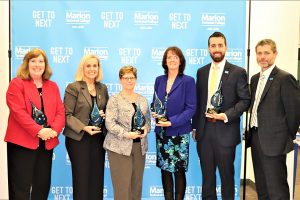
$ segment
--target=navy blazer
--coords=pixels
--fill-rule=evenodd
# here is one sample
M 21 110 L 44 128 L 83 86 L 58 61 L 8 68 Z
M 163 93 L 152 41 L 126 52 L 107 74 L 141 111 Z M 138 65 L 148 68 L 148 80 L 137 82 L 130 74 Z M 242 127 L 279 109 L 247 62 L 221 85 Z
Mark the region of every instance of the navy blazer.
M 222 82 L 222 86 L 221 90 L 224 97 L 224 102 L 222 107 L 221 112 L 225 113 L 228 119 L 228 123 L 218 120 L 216 123 L 216 130 L 217 134 L 216 136 L 218 143 L 224 146 L 234 146 L 240 143 L 241 140 L 240 135 L 240 116 L 249 108 L 250 104 L 250 94 L 247 82 L 247 77 L 245 69 L 232 64 L 226 61 L 223 72 L 221 78 Z M 197 81 L 196 85 L 197 91 L 197 110 L 195 115 L 193 119 L 193 126 L 196 130 L 196 140 L 200 142 L 204 135 L 205 123 L 206 123 L 205 114 L 207 107 L 208 85 L 209 71 L 212 64 L 208 64 L 201 68 L 197 70 Z
M 176 136 L 184 134 L 192 130 L 191 120 L 196 110 L 196 90 L 195 81 L 193 77 L 185 75 L 178 75 L 176 78 L 168 95 L 167 104 L 167 109 L 166 114 L 168 119 L 172 124 L 172 126 L 166 128 L 166 136 Z M 168 75 L 163 75 L 156 78 L 154 88 L 157 94 L 159 99 L 164 102 L 166 94 L 166 90 Z M 157 126 L 156 125 L 155 130 L 156 134 L 160 131 L 161 127 Z

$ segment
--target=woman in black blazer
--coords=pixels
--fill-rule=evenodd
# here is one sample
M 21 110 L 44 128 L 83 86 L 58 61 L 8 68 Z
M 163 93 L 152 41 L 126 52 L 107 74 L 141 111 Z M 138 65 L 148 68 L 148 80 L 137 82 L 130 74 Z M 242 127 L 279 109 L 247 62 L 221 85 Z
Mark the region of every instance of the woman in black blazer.
M 73 188 L 73 200 L 98 200 L 103 199 L 104 167 L 105 155 L 105 151 L 103 148 L 103 143 L 106 131 L 103 123 L 95 125 L 91 116 L 92 112 L 98 115 L 97 119 L 103 121 L 106 105 L 109 97 L 106 86 L 100 82 L 103 76 L 99 58 L 93 55 L 86 55 L 80 61 L 77 72 L 75 76 L 75 82 L 68 85 L 65 92 L 64 102 L 66 113 L 66 126 L 63 133 L 66 137 L 65 143 L 70 159 L 72 168 Z

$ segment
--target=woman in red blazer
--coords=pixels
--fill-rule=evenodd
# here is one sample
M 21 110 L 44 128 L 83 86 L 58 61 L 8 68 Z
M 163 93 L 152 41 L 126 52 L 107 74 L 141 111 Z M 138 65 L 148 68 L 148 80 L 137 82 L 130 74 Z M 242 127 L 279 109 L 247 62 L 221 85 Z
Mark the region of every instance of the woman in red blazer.
M 33 200 L 47 200 L 50 186 L 53 148 L 59 143 L 58 136 L 65 124 L 64 106 L 60 97 L 58 86 L 53 82 L 49 80 L 51 76 L 52 71 L 48 63 L 48 60 L 44 51 L 40 49 L 33 49 L 26 54 L 20 67 L 17 72 L 17 77 L 10 82 L 6 95 L 6 100 L 10 111 L 8 121 L 8 125 L 5 137 L 7 144 L 8 173 L 9 195 L 10 200 L 30 199 Z M 40 111 L 38 116 L 33 117 L 33 113 L 38 113 L 37 110 Z

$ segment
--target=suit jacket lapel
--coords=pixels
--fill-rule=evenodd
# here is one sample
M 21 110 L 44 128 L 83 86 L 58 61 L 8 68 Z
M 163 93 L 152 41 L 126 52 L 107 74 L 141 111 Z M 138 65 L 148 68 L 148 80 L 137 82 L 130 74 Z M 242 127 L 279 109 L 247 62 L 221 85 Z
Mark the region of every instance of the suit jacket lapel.
M 81 88 L 83 95 L 90 106 L 91 108 L 92 106 L 92 100 L 90 96 L 90 94 L 88 90 L 87 85 L 86 83 L 82 81 L 81 83 L 80 81 Z
M 183 76 L 177 76 L 175 80 L 169 93 L 170 95 L 182 82 L 182 80 Z
M 262 94 L 260 100 L 260 102 L 263 100 L 270 87 L 273 82 L 274 77 L 276 74 L 278 70 L 279 69 L 275 66 L 270 75 L 268 78 L 268 79 L 265 86 Z
M 201 86 L 200 84 L 200 87 L 203 88 L 203 94 L 206 95 L 202 98 L 207 99 L 208 97 L 208 89 L 209 73 L 211 66 L 210 64 L 205 70 L 204 69 L 202 76 L 200 73 L 200 77 L 198 77 L 200 81 L 202 78 L 203 82 L 201 80 L 200 82 Z M 201 83 L 204 83 L 203 86 Z
M 158 96 L 160 100 L 164 99 L 164 98 L 166 94 L 167 79 L 168 79 L 167 75 L 164 75 L 162 79 L 159 84 L 159 88 L 160 92 L 157 93 Z M 161 93 L 161 97 L 160 95 Z
M 227 61 L 226 61 L 223 71 L 221 78 L 222 84 L 224 84 L 228 78 L 230 72 L 230 68 L 231 68 Z
M 251 102 L 251 107 L 250 105 L 251 111 L 255 100 L 255 97 L 256 93 L 259 77 L 259 73 L 255 75 L 254 74 L 253 81 L 251 87 L 251 97 L 252 95 Z
M 102 106 L 102 105 L 104 98 L 102 95 L 101 90 L 101 86 L 102 88 L 101 83 L 97 82 L 95 86 L 96 88 L 96 96 L 97 104 L 99 108 L 100 111 Z

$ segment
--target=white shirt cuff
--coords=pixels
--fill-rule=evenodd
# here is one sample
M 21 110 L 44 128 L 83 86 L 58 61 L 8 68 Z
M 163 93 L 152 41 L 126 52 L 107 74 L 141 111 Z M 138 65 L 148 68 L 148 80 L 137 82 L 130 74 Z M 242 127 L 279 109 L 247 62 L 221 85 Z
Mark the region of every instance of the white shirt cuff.
M 225 119 L 224 118 L 224 123 L 227 123 L 228 121 L 227 115 L 224 113 Z

